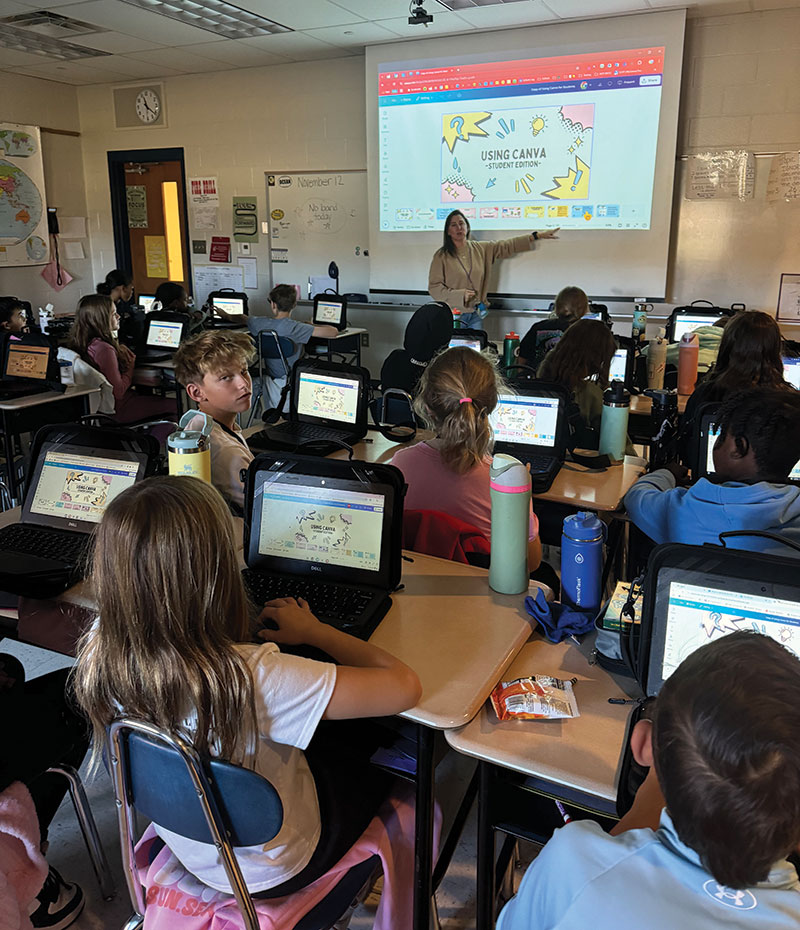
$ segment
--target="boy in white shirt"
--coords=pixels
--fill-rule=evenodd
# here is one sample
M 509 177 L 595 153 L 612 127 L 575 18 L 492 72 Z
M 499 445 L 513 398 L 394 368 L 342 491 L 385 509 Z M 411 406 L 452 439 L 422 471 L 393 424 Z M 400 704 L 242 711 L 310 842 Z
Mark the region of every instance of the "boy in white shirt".
M 197 404 L 199 409 L 214 421 L 211 437 L 211 481 L 235 513 L 242 514 L 244 501 L 242 473 L 254 458 L 238 425 L 237 415 L 250 409 L 252 389 L 249 367 L 256 355 L 251 337 L 245 333 L 222 330 L 205 331 L 183 343 L 175 354 L 174 361 L 176 378 L 184 387 L 189 398 Z

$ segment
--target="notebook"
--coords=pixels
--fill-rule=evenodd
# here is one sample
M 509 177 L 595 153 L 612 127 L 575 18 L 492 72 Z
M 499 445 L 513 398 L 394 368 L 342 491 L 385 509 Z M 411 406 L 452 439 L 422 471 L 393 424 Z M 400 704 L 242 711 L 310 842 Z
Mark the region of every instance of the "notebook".
M 522 388 L 518 394 L 500 394 L 496 407 L 489 417 L 494 436 L 494 452 L 509 454 L 530 466 L 533 493 L 541 493 L 549 489 L 560 469 L 566 454 L 566 391 L 554 385 L 540 385 Z
M 709 476 L 715 474 L 713 454 L 714 447 L 720 431 L 715 422 L 717 414 L 713 412 L 702 413 L 699 419 L 699 433 L 697 446 L 698 450 L 696 461 L 698 466 L 692 469 L 692 476 L 696 479 Z M 789 476 L 789 482 L 800 482 L 800 460 L 794 466 Z
M 146 338 L 145 351 L 137 355 L 137 364 L 148 361 L 152 362 L 170 360 L 183 339 L 186 326 L 185 322 L 176 319 L 158 318 L 149 318 Z
M 402 559 L 403 476 L 394 466 L 335 460 L 280 452 L 260 454 L 248 468 L 245 496 L 245 555 L 247 567 L 242 574 L 251 597 L 258 606 L 275 597 L 303 597 L 319 619 L 366 641 L 391 605 L 391 594 L 400 582 Z
M 328 325 L 336 327 L 340 331 L 347 329 L 346 316 L 346 299 L 339 295 L 317 294 L 314 298 L 313 321 L 314 325 Z
M 289 419 L 281 424 L 268 427 L 248 439 L 249 445 L 294 450 L 304 443 L 314 442 L 317 454 L 325 455 L 339 447 L 342 442 L 352 447 L 366 435 L 369 374 L 364 368 L 316 360 L 296 362 L 292 374 Z
M 800 657 L 800 580 L 788 560 L 760 557 L 744 550 L 670 545 L 655 550 L 650 565 L 656 575 L 648 582 L 646 611 L 650 614 L 649 654 L 646 658 L 646 694 L 657 694 L 663 683 L 676 669 L 681 661 L 702 645 L 739 630 L 752 630 L 772 637 Z
M 800 358 L 788 357 L 783 357 L 783 368 L 785 380 L 792 384 L 796 389 L 800 389 Z
M 20 522 L 0 529 L 0 585 L 2 589 L 24 594 L 32 588 L 29 596 L 46 597 L 67 587 L 79 577 L 88 551 L 92 533 L 110 501 L 118 494 L 145 476 L 149 457 L 142 447 L 115 441 L 103 445 L 102 431 L 98 431 L 97 443 L 89 446 L 55 438 L 41 443 L 26 493 Z M 54 434 L 62 427 L 44 427 Z

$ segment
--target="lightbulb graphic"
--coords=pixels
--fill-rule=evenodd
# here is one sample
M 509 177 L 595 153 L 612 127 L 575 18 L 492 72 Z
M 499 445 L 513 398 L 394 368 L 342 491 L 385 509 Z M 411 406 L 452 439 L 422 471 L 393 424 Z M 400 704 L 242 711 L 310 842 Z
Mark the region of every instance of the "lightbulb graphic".
M 538 116 L 533 119 L 531 125 L 533 137 L 537 136 L 542 130 L 545 126 L 545 120 L 540 116 Z

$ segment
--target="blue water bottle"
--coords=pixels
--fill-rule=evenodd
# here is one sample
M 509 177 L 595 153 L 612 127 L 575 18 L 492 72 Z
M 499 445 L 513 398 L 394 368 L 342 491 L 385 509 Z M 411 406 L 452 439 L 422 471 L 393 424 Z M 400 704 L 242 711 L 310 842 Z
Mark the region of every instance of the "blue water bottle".
M 564 519 L 561 542 L 561 601 L 583 611 L 598 612 L 601 602 L 601 585 L 603 565 L 603 546 L 606 535 L 606 527 L 593 512 L 580 512 Z

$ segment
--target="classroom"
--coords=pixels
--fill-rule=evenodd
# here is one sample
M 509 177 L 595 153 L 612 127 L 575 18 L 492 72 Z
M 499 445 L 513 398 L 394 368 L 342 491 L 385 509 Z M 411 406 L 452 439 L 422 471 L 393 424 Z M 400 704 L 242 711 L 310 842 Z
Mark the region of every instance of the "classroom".
M 48 384 L 74 366 L 74 380 L 51 404 L 14 394 L 13 341 L 0 314 L 0 682 L 58 674 L 60 693 L 97 609 L 117 616 L 101 572 L 122 571 L 124 552 L 100 514 L 118 489 L 132 483 L 175 547 L 175 575 L 211 602 L 224 588 L 210 541 L 228 551 L 212 494 L 165 489 L 163 513 L 150 475 L 211 445 L 209 476 L 233 517 L 235 583 L 224 592 L 242 615 L 215 644 L 231 659 L 210 672 L 224 700 L 216 709 L 249 719 L 241 669 L 268 682 L 261 654 L 283 655 L 305 703 L 286 701 L 287 724 L 268 748 L 286 767 L 271 794 L 285 810 L 265 849 L 300 810 L 296 834 L 309 851 L 268 883 L 242 865 L 247 888 L 235 895 L 218 858 L 206 864 L 192 833 L 150 827 L 137 905 L 122 862 L 112 772 L 87 773 L 86 743 L 72 761 L 85 785 L 104 854 L 85 839 L 70 797 L 49 811 L 49 850 L 32 854 L 33 872 L 54 896 L 49 914 L 29 902 L 34 927 L 122 927 L 135 910 L 154 928 L 268 927 L 491 928 L 582 926 L 588 914 L 612 920 L 614 896 L 651 873 L 616 868 L 601 891 L 589 864 L 629 848 L 677 884 L 680 869 L 647 845 L 656 828 L 704 880 L 690 905 L 665 906 L 669 892 L 631 904 L 631 921 L 655 905 L 660 920 L 712 926 L 745 900 L 733 926 L 796 926 L 797 839 L 750 870 L 698 842 L 699 815 L 668 791 L 657 741 L 669 724 L 694 725 L 671 704 L 706 677 L 723 701 L 742 697 L 702 656 L 714 646 L 727 663 L 741 662 L 742 638 L 785 676 L 756 727 L 790 744 L 800 725 L 776 712 L 792 685 L 800 591 L 788 561 L 800 540 L 800 453 L 790 461 L 800 384 L 800 166 L 800 0 L 258 0 L 151 3 L 147 0 L 0 0 L 0 167 L 21 164 L 18 130 L 39 140 L 44 217 L 21 238 L 1 238 L 16 204 L 0 182 L 0 292 L 30 305 L 30 356 L 50 345 Z M 205 414 L 210 436 L 165 447 L 171 426 L 134 448 L 111 439 L 104 462 L 118 463 L 100 497 L 90 469 L 69 476 L 70 508 L 89 510 L 111 554 L 95 563 L 95 585 L 77 578 L 43 595 L 30 565 L 4 547 L 2 533 L 29 519 L 57 467 L 78 466 L 93 433 L 60 434 L 57 427 L 92 413 L 96 430 L 149 416 L 175 421 L 194 406 Z M 298 556 L 333 583 L 360 584 L 379 574 L 387 596 L 372 625 L 349 637 L 348 615 L 333 633 L 291 604 L 265 609 L 266 646 L 245 626 L 243 590 L 259 605 L 284 594 L 257 574 Z M 389 772 L 405 779 L 393 822 L 368 818 L 330 862 L 309 874 L 332 830 L 322 789 L 323 743 L 375 691 L 390 695 L 362 730 L 342 730 L 350 783 L 364 777 L 363 814 Z M 111 269 L 123 269 L 144 328 L 186 317 L 174 363 L 139 334 L 136 371 L 152 353 L 150 376 L 125 376 L 127 346 L 97 293 Z M 546 418 L 557 409 L 551 437 L 561 451 L 547 481 L 530 461 L 525 509 L 515 508 L 487 454 L 519 454 L 518 416 Z M 497 92 L 480 91 L 482 68 L 530 61 L 562 89 L 563 109 L 513 98 L 503 116 L 484 112 Z M 287 426 L 331 423 L 320 405 L 343 405 L 349 433 L 312 457 L 277 436 Z M 97 354 L 75 341 L 77 307 L 108 316 L 100 333 L 125 384 L 110 383 Z M 541 877 L 574 861 L 580 842 L 595 855 L 575 865 L 600 898 L 543 894 Z M 435 378 L 472 338 L 486 370 L 435 396 Z M 555 684 L 524 683 L 559 720 L 516 720 L 498 710 L 534 698 L 504 690 L 529 676 L 553 676 Z M 550 334 L 567 286 L 589 300 L 535 356 L 524 351 L 532 325 Z M 720 544 L 717 518 L 724 508 L 727 529 L 777 534 L 786 542 L 731 539 L 712 569 L 701 566 L 699 546 Z M 601 107 L 606 52 L 648 51 L 631 91 L 619 61 Z M 233 317 L 195 325 L 222 287 L 244 297 L 246 326 Z M 607 359 L 575 376 L 565 346 L 579 334 Z M 702 329 L 687 389 L 681 319 L 694 314 Z M 163 206 L 144 185 L 168 163 L 178 166 L 164 185 L 164 228 L 146 228 Z M 518 244 L 494 254 L 476 280 L 473 246 L 513 236 Z M 515 559 L 491 559 L 495 523 L 517 533 Z M 569 593 L 592 570 L 602 597 L 592 613 Z M 78 697 L 97 730 L 87 654 L 81 654 Z M 14 848 L 4 845 L 6 768 L 0 752 L 0 878 Z M 743 359 L 746 341 L 784 366 L 775 378 Z M 520 207 L 490 189 L 515 184 L 520 203 L 536 182 L 542 206 Z M 145 316 L 159 283 L 177 281 L 176 300 Z M 141 822 L 167 815 L 169 793 L 156 791 Z M 650 379 L 654 347 L 666 342 L 666 380 Z M 126 577 L 162 568 L 146 545 Z M 122 661 L 91 669 L 130 686 Z M 178 890 L 190 903 L 179 920 L 168 896 Z M 22 705 L 21 685 L 4 709 L 7 722 Z M 241 750 L 228 727 L 215 745 Z M 381 390 L 411 394 L 395 409 Z M 446 336 L 416 357 L 437 326 Z M 431 517 L 447 515 L 447 542 Z M 465 248 L 451 210 L 467 225 Z M 172 888 L 166 869 L 186 871 Z

